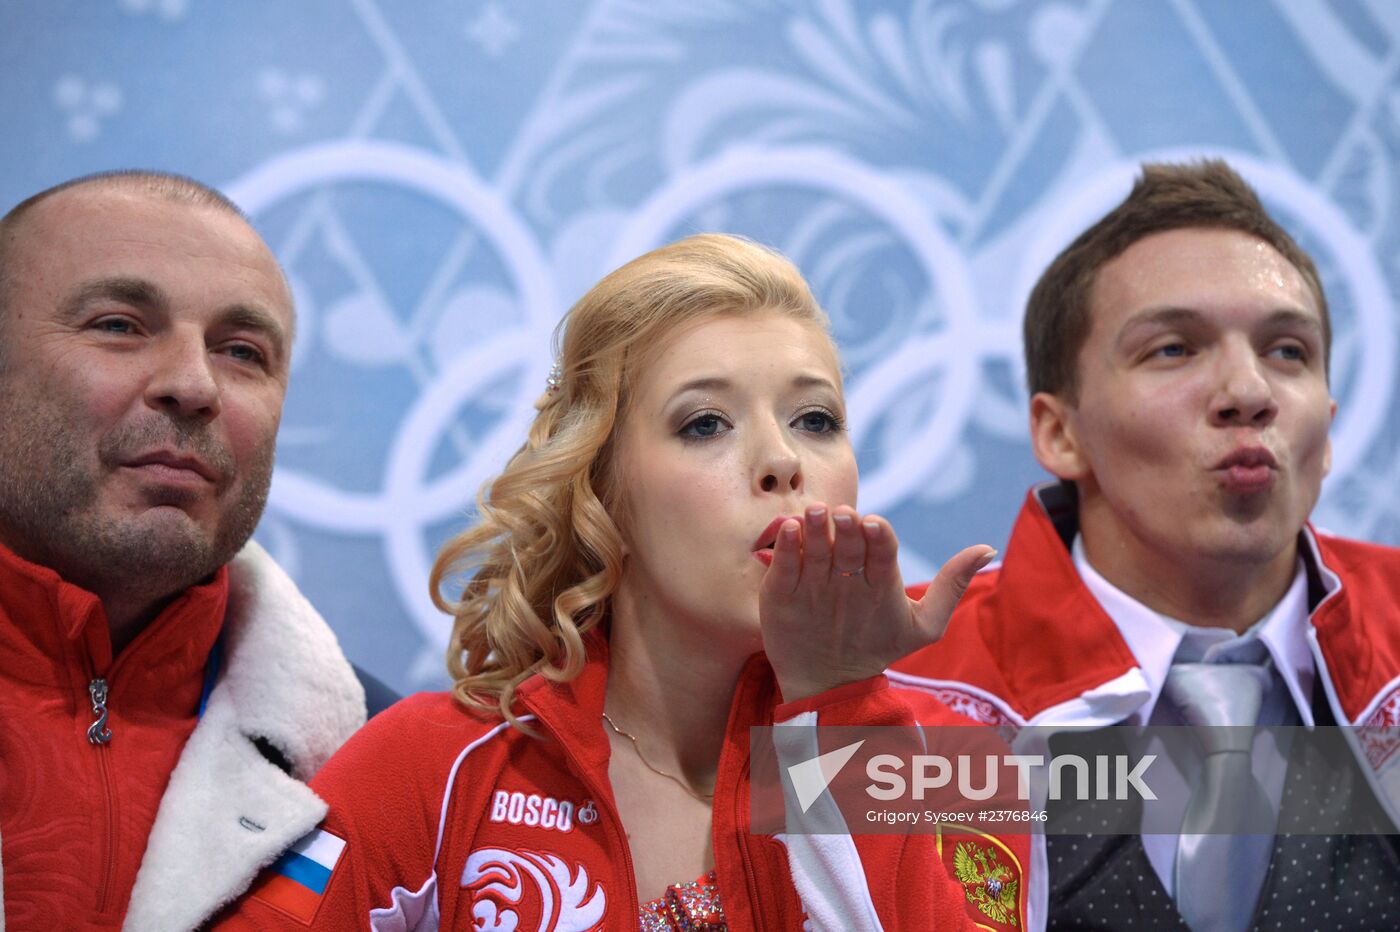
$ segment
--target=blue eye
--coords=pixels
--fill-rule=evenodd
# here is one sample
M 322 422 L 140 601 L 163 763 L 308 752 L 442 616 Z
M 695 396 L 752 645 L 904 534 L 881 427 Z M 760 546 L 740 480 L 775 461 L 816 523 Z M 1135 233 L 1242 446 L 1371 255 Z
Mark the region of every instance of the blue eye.
M 1155 352 L 1161 356 L 1171 358 L 1178 358 L 1186 356 L 1186 346 L 1181 343 L 1171 343 L 1158 348 Z
M 791 424 L 794 428 L 813 433 L 832 433 L 844 429 L 844 425 L 837 416 L 828 411 L 817 409 L 802 413 Z
M 686 439 L 704 439 L 717 436 L 728 427 L 721 416 L 714 413 L 703 413 L 687 422 L 683 425 L 678 433 Z
M 93 328 L 106 333 L 121 334 L 128 334 L 134 332 L 134 323 L 128 319 L 120 317 L 110 317 L 100 319 L 93 324 Z
M 247 344 L 234 344 L 228 348 L 228 354 L 232 357 L 241 361 L 256 363 L 261 363 L 264 359 L 264 354 L 255 347 Z
M 1303 347 L 1295 344 L 1286 344 L 1275 348 L 1271 352 L 1277 354 L 1281 358 L 1288 361 L 1304 361 L 1307 356 Z

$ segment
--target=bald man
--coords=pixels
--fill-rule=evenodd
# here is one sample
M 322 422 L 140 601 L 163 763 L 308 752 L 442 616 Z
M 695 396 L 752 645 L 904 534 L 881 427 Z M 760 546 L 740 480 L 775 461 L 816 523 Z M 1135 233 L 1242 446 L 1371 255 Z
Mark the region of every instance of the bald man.
M 325 623 L 263 550 L 248 542 L 267 499 L 295 320 L 288 285 L 273 255 L 233 204 L 214 190 L 182 177 L 143 171 L 83 177 L 35 195 L 0 218 L 0 722 L 0 858 L 4 895 L 0 929 L 193 929 L 245 888 L 259 868 L 321 820 L 326 807 L 303 783 L 365 719 L 365 693 Z

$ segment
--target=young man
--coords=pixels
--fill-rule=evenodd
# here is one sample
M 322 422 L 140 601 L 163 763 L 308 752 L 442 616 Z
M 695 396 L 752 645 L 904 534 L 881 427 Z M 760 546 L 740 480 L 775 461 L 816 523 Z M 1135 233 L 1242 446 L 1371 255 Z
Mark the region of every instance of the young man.
M 294 321 L 290 293 L 274 257 L 235 207 L 218 193 L 186 178 L 150 173 L 121 173 L 80 178 L 26 200 L 0 220 L 0 723 L 0 832 L 3 836 L 3 929 L 194 929 L 246 887 L 258 869 L 319 821 L 327 808 L 304 783 L 365 718 L 365 694 L 327 626 L 264 551 L 247 542 L 264 508 L 286 386 Z
M 1190 165 L 1147 165 L 1129 197 L 1056 257 L 1031 294 L 1025 321 L 1032 443 L 1037 460 L 1061 481 L 1030 492 L 1002 563 L 976 578 L 940 643 L 895 665 L 894 679 L 925 685 L 961 711 L 1013 728 L 1127 724 L 1390 725 L 1400 704 L 1400 551 L 1319 534 L 1306 524 L 1330 463 L 1329 428 L 1336 409 L 1328 388 L 1329 315 L 1316 267 L 1227 164 L 1211 161 Z M 1311 927 L 1393 928 L 1400 917 L 1400 860 L 1389 836 L 1277 837 L 1226 849 L 1158 834 L 1049 838 L 1034 851 L 1032 876 L 1049 880 L 1032 893 L 1032 917 L 1061 927 L 1238 929 L 1302 923 Z M 1359 795 L 1400 775 L 1392 750 L 1355 740 Z M 1184 783 L 1207 772 L 1200 761 L 1181 765 Z M 1281 787 L 1276 783 L 1263 794 L 1277 811 Z

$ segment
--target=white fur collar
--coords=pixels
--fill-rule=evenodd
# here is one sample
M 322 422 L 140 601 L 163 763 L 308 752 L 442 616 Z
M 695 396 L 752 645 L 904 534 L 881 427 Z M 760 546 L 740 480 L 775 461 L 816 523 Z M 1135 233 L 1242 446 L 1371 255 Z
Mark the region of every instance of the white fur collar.
M 332 632 L 291 580 L 257 544 L 250 542 L 230 566 L 230 591 L 223 637 L 223 665 L 204 715 L 186 745 L 163 796 L 132 894 L 123 929 L 145 932 L 180 932 L 197 927 L 246 889 L 258 872 L 323 818 L 327 807 L 304 783 L 365 720 L 364 693 Z M 259 736 L 274 745 L 292 766 L 291 777 L 269 762 L 253 743 Z

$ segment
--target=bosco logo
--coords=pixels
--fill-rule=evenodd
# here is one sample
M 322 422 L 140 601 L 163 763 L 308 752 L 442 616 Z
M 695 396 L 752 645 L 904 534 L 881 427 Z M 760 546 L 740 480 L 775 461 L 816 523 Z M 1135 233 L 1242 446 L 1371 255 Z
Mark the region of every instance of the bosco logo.
M 493 822 L 543 828 L 568 833 L 573 829 L 576 806 L 572 802 L 535 794 L 498 790 L 493 795 L 489 818 Z

